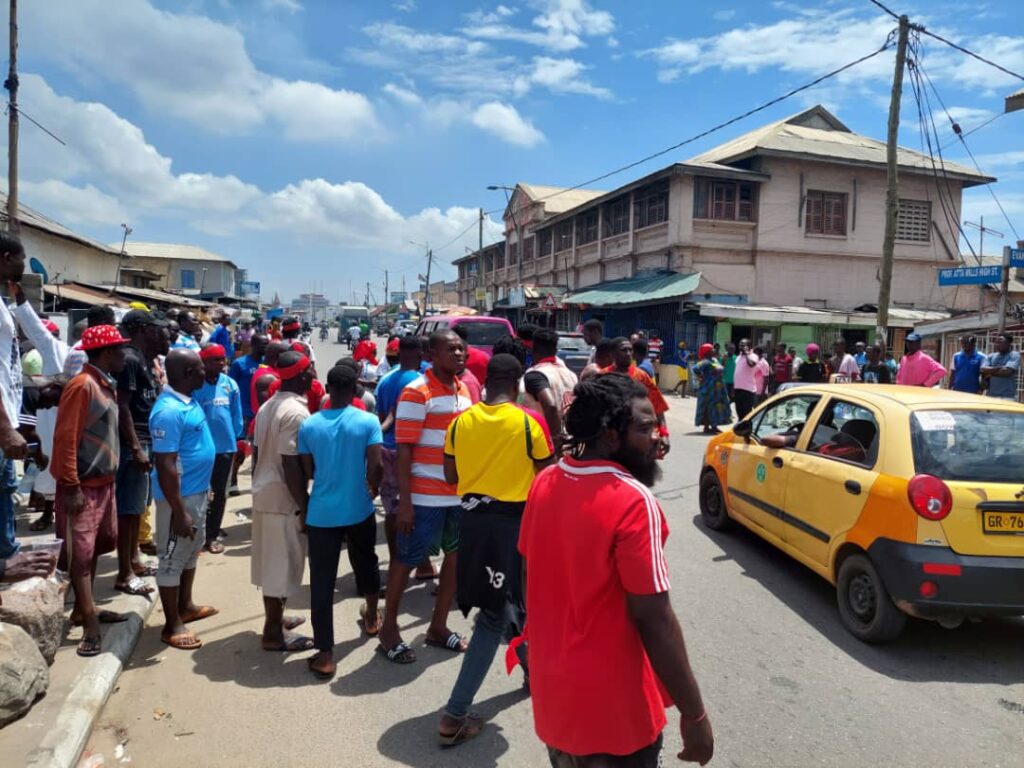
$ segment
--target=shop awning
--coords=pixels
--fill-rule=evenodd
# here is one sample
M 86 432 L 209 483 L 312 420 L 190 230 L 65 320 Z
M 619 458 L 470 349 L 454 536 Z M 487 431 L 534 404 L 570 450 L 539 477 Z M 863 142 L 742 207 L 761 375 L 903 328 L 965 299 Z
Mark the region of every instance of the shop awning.
M 128 307 L 128 301 L 124 300 L 105 291 L 87 288 L 73 284 L 47 284 L 42 287 L 47 295 L 56 297 L 59 299 L 92 306 L 103 306 L 107 305 L 124 308 Z
M 760 323 L 769 324 L 829 325 L 874 327 L 877 321 L 876 312 L 844 311 L 804 307 L 710 303 L 700 303 L 700 315 L 708 317 L 718 317 L 742 321 L 755 325 Z M 947 312 L 890 308 L 889 327 L 914 329 L 921 322 L 944 320 L 950 316 Z
M 672 272 L 660 272 L 602 283 L 568 295 L 563 299 L 564 303 L 583 304 L 600 307 L 656 302 L 676 299 L 691 293 L 697 289 L 701 277 L 700 273 L 683 274 Z

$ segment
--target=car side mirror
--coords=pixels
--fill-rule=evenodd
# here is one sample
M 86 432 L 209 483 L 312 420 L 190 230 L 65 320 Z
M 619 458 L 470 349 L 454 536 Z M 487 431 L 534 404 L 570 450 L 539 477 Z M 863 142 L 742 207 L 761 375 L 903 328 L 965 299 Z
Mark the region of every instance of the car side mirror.
M 748 443 L 753 432 L 752 423 L 750 420 L 743 420 L 736 423 L 733 427 L 733 433 L 744 438 Z

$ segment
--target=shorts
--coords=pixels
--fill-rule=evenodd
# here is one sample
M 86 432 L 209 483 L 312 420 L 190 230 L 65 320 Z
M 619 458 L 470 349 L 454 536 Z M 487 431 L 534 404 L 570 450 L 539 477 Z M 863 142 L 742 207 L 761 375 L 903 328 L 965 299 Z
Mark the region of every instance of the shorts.
M 158 587 L 179 587 L 182 572 L 196 568 L 199 554 L 205 543 L 205 523 L 208 499 L 206 491 L 183 497 L 182 501 L 185 509 L 192 518 L 193 538 L 179 537 L 171 530 L 171 507 L 166 500 L 156 500 L 156 523 L 155 530 L 158 559 L 156 582 Z
M 383 472 L 379 490 L 382 505 L 386 515 L 393 515 L 397 513 L 399 500 L 398 475 L 397 470 L 397 451 L 382 446 L 382 454 Z
M 145 513 L 150 495 L 150 476 L 149 472 L 140 468 L 133 460 L 133 453 L 130 445 L 122 444 L 120 459 L 116 479 L 116 503 L 118 516 L 138 516 Z M 142 443 L 143 450 L 147 457 L 151 457 L 151 449 L 148 444 Z
M 250 583 L 262 590 L 266 597 L 288 598 L 300 589 L 305 566 L 307 539 L 300 531 L 301 517 L 291 512 L 284 514 L 254 510 L 252 518 Z
M 650 745 L 628 755 L 594 754 L 579 756 L 569 754 L 551 747 L 547 747 L 552 768 L 659 768 L 663 767 L 662 754 L 663 736 L 659 734 L 657 740 Z
M 431 552 L 440 550 L 446 553 L 458 552 L 462 507 L 458 504 L 448 506 L 434 507 L 414 505 L 414 521 L 412 533 L 406 535 L 399 531 L 397 535 L 397 554 L 399 562 L 408 567 L 415 567 L 424 561 Z
M 73 577 L 88 577 L 92 572 L 94 558 L 98 556 L 115 550 L 117 545 L 117 518 L 115 504 L 114 482 L 95 487 L 81 486 L 85 501 L 82 509 L 77 515 L 68 516 L 64 509 L 63 488 L 59 487 L 54 506 L 56 534 L 64 540 L 59 566 Z

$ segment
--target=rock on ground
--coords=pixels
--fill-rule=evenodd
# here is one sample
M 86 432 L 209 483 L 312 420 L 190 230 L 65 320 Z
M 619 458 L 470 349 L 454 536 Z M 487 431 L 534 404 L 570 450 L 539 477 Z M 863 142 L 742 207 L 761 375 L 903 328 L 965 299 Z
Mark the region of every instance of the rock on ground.
M 27 632 L 20 627 L 0 622 L 0 727 L 26 713 L 38 697 L 45 693 L 49 683 L 49 671 L 48 666 L 36 644 Z
M 3 590 L 0 608 L 0 621 L 22 627 L 35 641 L 47 664 L 52 664 L 57 650 L 65 635 L 64 595 L 66 584 L 55 580 L 36 577 L 15 584 Z

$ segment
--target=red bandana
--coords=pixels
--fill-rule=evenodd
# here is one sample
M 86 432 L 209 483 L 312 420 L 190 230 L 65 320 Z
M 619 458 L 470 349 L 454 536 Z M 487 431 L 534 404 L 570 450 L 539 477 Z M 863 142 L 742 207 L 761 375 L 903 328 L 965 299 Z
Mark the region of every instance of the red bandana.
M 282 330 L 287 331 L 291 331 L 300 330 L 301 326 L 299 322 L 295 321 L 284 324 L 282 327 Z
M 299 360 L 291 366 L 285 367 L 279 367 L 276 369 L 279 375 L 282 380 L 289 380 L 295 378 L 306 370 L 311 364 L 309 358 L 302 354 Z
M 226 350 L 222 345 L 216 344 L 210 344 L 201 350 L 199 354 L 201 359 L 205 360 L 219 357 L 226 358 Z

